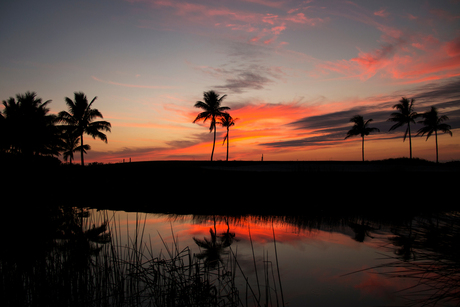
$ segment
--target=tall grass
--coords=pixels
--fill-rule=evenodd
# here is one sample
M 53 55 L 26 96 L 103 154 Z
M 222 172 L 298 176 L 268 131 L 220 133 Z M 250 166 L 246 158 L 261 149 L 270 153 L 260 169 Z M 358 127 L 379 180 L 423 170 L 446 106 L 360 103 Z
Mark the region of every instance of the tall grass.
M 106 210 L 95 214 L 89 214 L 87 210 L 67 208 L 57 217 L 59 227 L 52 238 L 42 239 L 46 247 L 37 255 L 24 258 L 7 257 L 2 253 L 0 270 L 1 274 L 0 287 L 2 302 L 7 306 L 263 306 L 280 306 L 279 287 L 274 277 L 273 265 L 268 258 L 268 253 L 264 257 L 263 273 L 260 278 L 265 285 L 265 302 L 261 302 L 261 290 L 255 293 L 239 262 L 237 249 L 232 251 L 214 267 L 207 266 L 203 259 L 198 259 L 189 246 L 181 249 L 172 229 L 172 242 L 166 242 L 159 233 L 164 249 L 158 252 L 152 246 L 152 239 L 145 232 L 146 219 L 136 214 L 134 229 L 129 229 L 127 220 L 125 233 L 122 221 L 115 215 L 109 216 Z

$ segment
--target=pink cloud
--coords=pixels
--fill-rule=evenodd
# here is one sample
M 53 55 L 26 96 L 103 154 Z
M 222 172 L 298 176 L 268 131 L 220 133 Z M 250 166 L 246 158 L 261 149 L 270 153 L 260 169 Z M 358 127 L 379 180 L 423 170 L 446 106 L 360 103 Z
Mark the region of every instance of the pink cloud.
M 266 23 L 268 23 L 272 25 L 274 25 L 276 20 L 279 17 L 276 15 L 268 14 L 262 18 L 262 21 Z
M 254 3 L 266 6 L 275 8 L 279 8 L 283 6 L 284 2 L 285 1 L 277 1 L 259 0 L 242 0 L 242 1 Z
M 311 18 L 307 17 L 304 13 L 297 13 L 297 14 L 289 16 L 284 18 L 284 20 L 295 23 L 300 24 L 305 24 L 311 26 L 316 26 L 320 24 L 324 23 L 328 21 L 328 18 Z
M 258 31 L 258 28 L 254 27 L 250 25 L 232 24 L 228 24 L 225 26 L 232 29 L 230 30 L 241 31 L 247 32 L 249 33 Z
M 417 38 L 414 38 L 415 41 L 411 44 L 414 47 L 421 50 L 426 51 L 436 49 L 440 48 L 439 47 L 439 40 L 432 35 L 421 35 Z
M 387 9 L 383 8 L 378 11 L 374 12 L 374 15 L 376 16 L 385 17 L 386 17 L 390 14 L 385 10 Z
M 382 47 L 369 52 L 364 52 L 360 50 L 358 56 L 349 60 L 342 60 L 333 62 L 331 61 L 322 62 L 317 64 L 318 69 L 327 74 L 327 71 L 331 71 L 353 78 L 358 78 L 362 80 L 366 80 L 374 76 L 381 70 L 388 66 L 392 63 L 392 55 L 394 51 L 394 45 L 385 45 Z
M 458 20 L 456 19 L 460 19 L 460 15 L 454 15 L 451 13 L 447 11 L 440 9 L 431 9 L 430 12 L 432 14 L 440 18 L 440 19 L 452 22 Z
M 222 6 L 222 3 L 208 2 L 201 4 L 189 3 L 185 1 L 155 0 L 126 0 L 132 2 L 144 2 L 156 9 L 161 9 L 170 11 L 163 16 L 169 16 L 162 23 L 162 27 L 169 29 L 193 25 L 199 25 L 204 26 L 208 29 L 216 27 L 224 27 L 230 30 L 257 34 L 250 37 L 245 37 L 246 41 L 257 43 L 271 44 L 276 42 L 279 35 L 293 25 L 298 25 L 315 26 L 328 20 L 327 19 L 317 18 L 311 18 L 302 13 L 298 13 L 294 15 L 287 13 L 283 14 L 259 13 L 239 8 Z M 285 1 L 251 0 L 245 1 L 271 7 L 281 8 Z M 173 14 L 181 18 L 172 18 L 167 14 Z M 240 34 L 235 39 L 245 39 Z M 292 10 L 288 10 L 290 13 L 295 12 Z
M 446 78 L 460 73 L 460 37 L 442 43 L 435 34 L 431 34 L 412 32 L 379 22 L 374 18 L 370 18 L 370 13 L 356 5 L 354 5 L 358 10 L 338 14 L 376 28 L 381 32 L 380 40 L 381 46 L 364 52 L 358 48 L 359 52 L 356 57 L 341 60 L 317 62 L 316 66 L 318 74 L 315 76 L 328 75 L 332 73 L 340 75 L 344 78 L 358 78 L 364 81 L 375 76 L 385 78 L 396 79 L 400 82 L 409 82 L 413 83 Z M 460 17 L 449 12 L 441 10 L 430 10 L 431 13 L 448 21 L 458 20 Z M 373 13 L 374 16 L 387 17 L 388 13 L 384 8 Z M 418 17 L 409 14 L 407 19 L 414 20 Z
M 460 36 L 458 37 L 457 37 L 451 41 L 446 43 L 443 47 L 448 56 L 453 57 L 460 55 Z
M 271 28 L 270 32 L 271 31 L 274 35 L 279 35 L 282 31 L 286 30 L 286 28 L 285 24 L 282 24 L 282 25 Z

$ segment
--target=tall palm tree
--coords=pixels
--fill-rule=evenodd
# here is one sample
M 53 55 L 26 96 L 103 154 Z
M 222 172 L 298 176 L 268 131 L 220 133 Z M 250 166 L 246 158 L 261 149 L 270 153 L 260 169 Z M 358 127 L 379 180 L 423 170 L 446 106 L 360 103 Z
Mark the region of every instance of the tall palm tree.
M 227 131 L 227 133 L 224 138 L 222 146 L 223 145 L 225 144 L 225 141 L 227 141 L 227 150 L 226 161 L 228 161 L 229 145 L 229 129 L 230 127 L 235 125 L 235 121 L 239 119 L 237 118 L 233 119 L 230 114 L 227 113 L 223 113 L 223 115 L 218 123 L 219 124 L 223 127 L 226 127 Z
M 204 101 L 197 101 L 194 106 L 197 108 L 203 109 L 204 111 L 198 114 L 193 123 L 202 120 L 204 124 L 209 118 L 211 122 L 210 125 L 210 132 L 214 131 L 214 138 L 212 152 L 211 157 L 211 161 L 213 160 L 213 156 L 214 152 L 216 136 L 216 120 L 222 118 L 225 110 L 229 110 L 229 107 L 221 106 L 222 100 L 228 95 L 219 96 L 216 92 L 212 91 L 204 92 Z
M 400 112 L 395 112 L 391 114 L 391 116 L 388 120 L 396 123 L 388 130 L 392 131 L 402 126 L 408 124 L 405 132 L 403 142 L 406 138 L 408 134 L 409 136 L 410 158 L 412 159 L 411 130 L 410 125 L 411 123 L 416 124 L 415 119 L 419 116 L 417 112 L 413 111 L 414 99 L 408 99 L 404 97 L 398 102 L 401 102 L 392 107 Z
M 365 122 L 364 121 L 363 116 L 359 115 L 354 115 L 349 121 L 354 123 L 353 127 L 347 132 L 347 136 L 344 138 L 346 139 L 352 136 L 360 135 L 362 138 L 362 159 L 364 162 L 364 137 L 368 135 L 372 132 L 379 132 L 381 131 L 377 128 L 372 128 L 367 125 L 374 119 L 370 119 Z
M 423 120 L 418 122 L 421 123 L 425 126 L 419 129 L 417 135 L 423 135 L 427 134 L 426 141 L 433 133 L 435 134 L 436 152 L 436 163 L 438 163 L 438 131 L 445 133 L 449 133 L 452 137 L 452 133 L 450 130 L 451 126 L 441 122 L 448 120 L 448 118 L 446 115 L 440 116 L 438 114 L 437 108 L 432 106 L 430 111 L 422 114 Z
M 98 109 L 92 109 L 91 107 L 97 97 L 94 97 L 89 104 L 85 94 L 81 92 L 74 92 L 74 101 L 67 97 L 65 99 L 67 105 L 69 109 L 69 112 L 65 111 L 61 111 L 58 115 L 60 121 L 70 126 L 70 128 L 80 139 L 81 165 L 84 165 L 84 158 L 85 146 L 83 143 L 83 136 L 85 133 L 91 136 L 95 139 L 98 138 L 107 143 L 107 136 L 100 130 L 110 132 L 111 130 L 111 124 L 106 121 L 92 121 L 97 117 L 103 118 L 102 114 L 100 113 Z

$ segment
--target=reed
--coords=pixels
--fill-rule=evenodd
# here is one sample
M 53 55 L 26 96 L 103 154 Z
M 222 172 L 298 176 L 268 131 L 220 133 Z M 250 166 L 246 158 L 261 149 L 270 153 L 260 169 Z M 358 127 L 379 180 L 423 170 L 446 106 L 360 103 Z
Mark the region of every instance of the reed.
M 181 248 L 171 226 L 172 242 L 167 242 L 158 234 L 163 243 L 163 249 L 155 252 L 152 246 L 152 239 L 145 233 L 146 220 L 137 213 L 134 229 L 129 229 L 127 220 L 125 234 L 122 226 L 123 222 L 114 215 L 109 216 L 107 211 L 101 211 L 96 214 L 90 214 L 89 210 L 76 208 L 60 208 L 58 216 L 51 218 L 59 226 L 51 238 L 43 238 L 45 247 L 42 252 L 27 261 L 1 256 L 1 272 L 0 289 L 3 303 L 9 306 L 208 306 L 270 306 L 279 301 L 273 270 L 268 254 L 264 255 L 263 278 L 265 285 L 265 303 L 261 304 L 260 293 L 255 293 L 238 260 L 237 253 L 232 250 L 223 261 L 219 261 L 216 267 L 208 266 L 204 260 L 197 257 L 189 246 Z M 251 291 L 240 290 L 236 285 L 243 279 L 243 287 Z

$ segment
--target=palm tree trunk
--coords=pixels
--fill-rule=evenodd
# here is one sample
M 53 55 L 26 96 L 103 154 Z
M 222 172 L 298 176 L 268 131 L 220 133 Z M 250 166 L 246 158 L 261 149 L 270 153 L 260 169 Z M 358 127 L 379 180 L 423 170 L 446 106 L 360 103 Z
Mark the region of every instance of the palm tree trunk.
M 215 145 L 216 135 L 216 125 L 214 125 L 214 136 L 213 145 L 211 157 L 211 161 L 213 161 L 213 157 Z
M 229 147 L 229 130 L 227 127 L 227 150 L 226 161 L 228 161 Z
M 410 159 L 412 159 L 412 148 L 411 139 L 411 135 L 410 124 L 408 124 L 409 141 L 410 151 Z
M 81 135 L 81 165 L 84 166 L 84 156 L 83 141 L 83 132 Z
M 364 163 L 364 136 L 362 136 L 362 160 Z
M 436 151 L 436 163 L 438 163 L 438 145 L 437 134 L 437 130 L 435 130 L 435 135 Z

